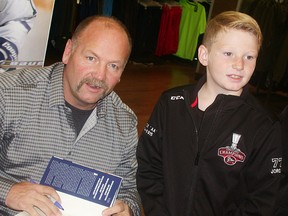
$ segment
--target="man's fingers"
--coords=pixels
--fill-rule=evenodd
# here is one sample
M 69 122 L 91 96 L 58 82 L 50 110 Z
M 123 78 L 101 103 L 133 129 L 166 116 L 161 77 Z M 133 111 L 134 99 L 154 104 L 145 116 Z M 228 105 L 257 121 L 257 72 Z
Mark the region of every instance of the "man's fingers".
M 39 213 L 37 213 L 37 208 L 41 210 L 46 216 L 55 215 L 62 215 L 61 212 L 54 204 L 48 196 L 52 197 L 60 203 L 60 198 L 55 189 L 52 188 L 52 187 L 40 185 L 28 182 L 22 182 L 17 184 L 13 185 L 8 194 L 6 200 L 6 205 L 11 208 L 16 210 L 20 210 L 28 212 L 31 216 L 39 216 Z

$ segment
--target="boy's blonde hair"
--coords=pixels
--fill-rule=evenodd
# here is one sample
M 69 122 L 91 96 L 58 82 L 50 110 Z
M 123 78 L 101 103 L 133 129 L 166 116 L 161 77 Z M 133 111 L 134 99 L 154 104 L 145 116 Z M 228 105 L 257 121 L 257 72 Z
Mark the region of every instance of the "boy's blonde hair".
M 247 14 L 235 11 L 226 11 L 217 15 L 209 21 L 206 27 L 206 29 L 203 40 L 203 45 L 208 49 L 210 49 L 216 38 L 220 32 L 226 31 L 230 29 L 242 30 L 246 32 L 250 32 L 252 34 L 257 38 L 258 44 L 258 48 L 259 50 L 262 44 L 262 35 L 261 30 L 256 20 Z

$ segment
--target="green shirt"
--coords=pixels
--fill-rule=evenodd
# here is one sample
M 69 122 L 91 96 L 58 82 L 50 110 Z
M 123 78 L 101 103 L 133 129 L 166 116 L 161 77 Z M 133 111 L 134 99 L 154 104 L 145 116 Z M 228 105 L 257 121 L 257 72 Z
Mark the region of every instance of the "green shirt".
M 179 34 L 178 51 L 174 54 L 177 56 L 184 59 L 193 60 L 197 47 L 198 43 L 198 39 L 199 35 L 204 33 L 205 32 L 206 24 L 206 14 L 205 7 L 199 3 L 195 2 L 190 2 L 190 3 L 185 0 L 186 1 L 180 1 L 180 2 L 182 6 L 182 14 L 180 23 Z

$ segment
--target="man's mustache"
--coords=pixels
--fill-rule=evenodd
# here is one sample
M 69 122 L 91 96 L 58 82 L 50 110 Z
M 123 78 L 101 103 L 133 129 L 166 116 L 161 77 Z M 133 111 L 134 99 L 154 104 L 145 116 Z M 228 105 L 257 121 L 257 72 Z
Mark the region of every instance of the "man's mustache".
M 78 92 L 83 85 L 84 84 L 88 84 L 90 86 L 97 88 L 102 88 L 106 91 L 108 87 L 107 86 L 105 82 L 97 79 L 95 78 L 86 78 L 82 80 L 81 81 L 77 87 L 77 90 Z

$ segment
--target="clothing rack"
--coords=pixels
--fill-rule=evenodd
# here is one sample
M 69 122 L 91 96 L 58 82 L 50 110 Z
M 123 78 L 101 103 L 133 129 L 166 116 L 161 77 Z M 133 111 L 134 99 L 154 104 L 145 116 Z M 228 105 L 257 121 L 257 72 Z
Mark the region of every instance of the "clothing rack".
M 158 7 L 162 8 L 162 6 L 159 2 L 151 0 L 138 0 L 138 3 L 141 5 L 146 9 L 149 7 Z
M 167 1 L 163 3 L 166 5 L 171 9 L 173 7 L 181 7 L 181 4 L 179 2 L 175 1 Z

